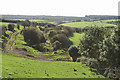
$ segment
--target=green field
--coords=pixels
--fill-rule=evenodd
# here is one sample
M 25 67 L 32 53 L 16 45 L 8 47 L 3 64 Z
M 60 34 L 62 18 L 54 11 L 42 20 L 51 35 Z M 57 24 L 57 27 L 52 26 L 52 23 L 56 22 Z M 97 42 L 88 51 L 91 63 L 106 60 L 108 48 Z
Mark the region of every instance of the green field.
M 73 45 L 74 45 L 78 46 L 79 44 L 80 39 L 81 39 L 84 34 L 85 33 L 73 33 L 73 36 L 69 38 L 73 43 Z
M 42 61 L 30 60 L 26 58 L 15 57 L 10 55 L 7 55 L 3 54 L 2 57 L 2 63 L 3 61 L 2 68 L 2 74 L 4 79 L 4 77 L 11 78 L 85 78 L 83 77 L 88 78 L 94 78 L 103 77 L 100 75 L 96 75 L 96 73 L 90 71 L 90 68 L 84 65 L 85 64 L 70 62 L 54 62 Z M 75 68 L 78 71 L 74 71 Z
M 84 22 L 73 22 L 61 24 L 59 25 L 69 26 L 70 27 L 83 28 L 87 26 L 91 27 L 90 26 L 104 27 L 109 26 L 113 26 L 117 27 L 117 25 L 111 24 L 106 23 L 106 22 L 111 21 L 116 21 L 114 20 L 103 20 L 101 23 L 101 21 L 87 22 L 82 21 Z

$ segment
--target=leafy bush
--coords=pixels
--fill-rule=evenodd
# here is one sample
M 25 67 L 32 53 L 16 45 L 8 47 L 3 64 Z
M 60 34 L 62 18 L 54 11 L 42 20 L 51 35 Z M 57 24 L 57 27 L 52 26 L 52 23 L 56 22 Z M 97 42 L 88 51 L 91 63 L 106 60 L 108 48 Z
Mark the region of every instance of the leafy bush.
M 17 24 L 17 29 L 20 30 L 20 25 Z
M 48 37 L 50 37 L 50 38 L 57 34 L 58 33 L 54 30 L 50 30 L 48 33 Z
M 15 25 L 13 24 L 8 24 L 8 30 L 14 32 L 15 30 L 14 29 Z
M 29 44 L 32 45 L 37 45 L 41 43 L 45 43 L 46 41 L 45 37 L 44 36 L 43 32 L 36 28 L 28 28 L 24 30 L 23 31 L 24 40 Z
M 25 21 L 21 21 L 20 23 L 23 27 L 24 25 L 24 29 L 26 25 L 27 26 L 29 27 L 31 24 L 31 22 L 30 21 L 26 19 Z
M 74 29 L 70 27 L 63 27 L 63 31 L 66 35 L 67 36 L 72 36 L 72 34 L 74 31 Z
M 2 35 L 4 35 L 7 29 L 7 27 L 6 26 L 0 26 L 0 34 L 2 32 Z M 1 29 L 1 28 L 3 28 Z M 1 31 L 2 30 L 2 31 Z
M 64 48 L 68 48 L 72 43 L 69 39 L 65 34 L 58 34 L 54 36 L 51 40 L 52 43 L 56 41 L 59 41 L 60 42 L 62 46 L 60 47 Z
M 61 43 L 59 41 L 55 41 L 52 45 L 53 46 L 55 51 L 61 48 Z
M 70 46 L 68 50 L 70 56 L 72 57 L 74 63 L 77 59 L 77 57 L 79 57 L 78 51 L 80 50 L 75 46 Z

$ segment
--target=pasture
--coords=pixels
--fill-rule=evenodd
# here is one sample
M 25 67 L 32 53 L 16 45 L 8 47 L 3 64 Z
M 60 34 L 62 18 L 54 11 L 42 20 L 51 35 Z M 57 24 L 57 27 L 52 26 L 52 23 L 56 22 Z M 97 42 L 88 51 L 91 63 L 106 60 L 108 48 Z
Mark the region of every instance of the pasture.
M 6 53 L 3 53 L 2 58 L 2 72 L 3 78 L 7 77 L 8 78 L 97 78 L 99 77 L 104 78 L 104 77 L 98 74 L 98 76 L 95 72 L 91 72 L 90 69 L 90 68 L 83 64 L 79 63 L 75 62 L 77 63 L 71 62 L 63 62 L 61 61 L 57 62 L 47 61 L 43 61 L 31 60 L 26 58 L 16 57 L 10 55 L 6 55 Z
M 118 21 L 116 20 L 104 20 L 100 21 L 88 22 L 82 21 L 84 22 L 74 22 L 59 24 L 62 25 L 71 27 L 82 28 L 83 28 L 87 26 L 91 27 L 92 26 L 100 27 L 113 26 L 117 27 L 117 25 L 111 24 L 106 23 L 106 22 L 111 21 Z

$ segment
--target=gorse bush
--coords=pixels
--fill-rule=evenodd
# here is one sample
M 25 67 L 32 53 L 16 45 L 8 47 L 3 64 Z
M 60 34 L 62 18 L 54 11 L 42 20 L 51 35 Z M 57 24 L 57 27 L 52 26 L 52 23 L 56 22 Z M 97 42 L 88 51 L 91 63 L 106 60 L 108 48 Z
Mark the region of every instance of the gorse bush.
M 58 33 L 54 30 L 50 30 L 48 33 L 48 37 L 50 38 L 57 34 Z
M 51 40 L 52 43 L 56 41 L 59 41 L 61 44 L 62 48 L 68 48 L 72 43 L 69 39 L 65 34 L 58 34 L 54 36 Z
M 61 43 L 59 41 L 55 41 L 52 45 L 55 51 L 61 48 Z
M 2 35 L 4 35 L 7 29 L 7 27 L 6 26 L 0 26 L 0 34 L 2 32 Z M 1 28 L 3 28 L 1 29 Z M 2 31 L 1 31 L 2 30 Z
M 8 24 L 8 30 L 14 32 L 15 30 L 14 29 L 15 25 L 13 24 Z
M 70 56 L 72 57 L 74 63 L 77 59 L 77 57 L 81 56 L 78 54 L 79 49 L 75 46 L 70 46 L 68 50 Z
M 44 36 L 43 32 L 36 28 L 27 28 L 24 30 L 23 31 L 24 40 L 30 45 L 39 45 L 41 43 L 45 43 L 46 41 L 45 37 Z
M 63 27 L 63 32 L 64 32 L 66 36 L 72 36 L 72 35 L 74 31 L 74 29 L 70 27 Z

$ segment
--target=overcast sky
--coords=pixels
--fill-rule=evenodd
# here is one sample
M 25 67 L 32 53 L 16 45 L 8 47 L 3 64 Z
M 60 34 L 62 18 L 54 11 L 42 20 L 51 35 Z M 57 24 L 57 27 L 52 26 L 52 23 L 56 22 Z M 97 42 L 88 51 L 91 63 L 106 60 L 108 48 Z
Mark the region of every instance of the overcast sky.
M 0 14 L 6 14 L 23 15 L 46 15 L 63 16 L 78 16 L 82 17 L 80 16 L 91 15 L 118 15 L 118 1 L 120 0 L 1 0 L 0 3 L 1 3 L 0 6 Z

